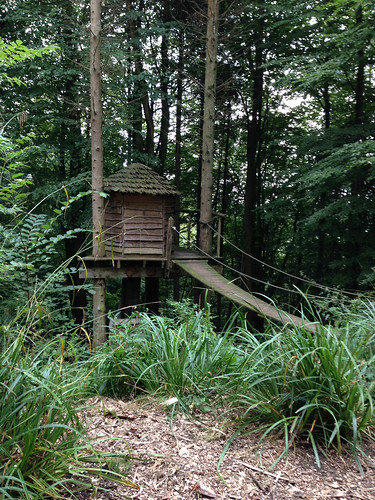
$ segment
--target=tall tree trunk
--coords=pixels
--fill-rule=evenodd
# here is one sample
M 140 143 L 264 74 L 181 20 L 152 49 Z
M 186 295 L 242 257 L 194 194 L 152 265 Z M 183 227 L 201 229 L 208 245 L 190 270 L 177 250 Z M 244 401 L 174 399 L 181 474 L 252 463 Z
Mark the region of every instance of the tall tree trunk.
M 350 226 L 350 236 L 348 244 L 347 258 L 351 261 L 350 268 L 350 281 L 348 285 L 351 289 L 356 289 L 360 288 L 359 279 L 361 272 L 361 266 L 358 260 L 358 256 L 362 254 L 365 237 L 363 230 L 365 223 L 363 219 L 356 214 L 352 214 L 349 222 Z M 364 51 L 363 47 L 360 47 L 357 53 L 357 65 L 355 95 L 355 122 L 358 126 L 363 123 L 364 117 L 365 68 Z M 356 174 L 355 178 L 352 182 L 351 189 L 351 196 L 355 199 L 359 200 L 367 191 L 365 184 L 367 176 L 366 167 L 361 165 Z M 363 9 L 360 4 L 356 10 L 356 23 L 359 27 L 363 22 Z
M 90 26 L 91 30 L 90 51 L 90 84 L 91 106 L 91 144 L 92 166 L 92 191 L 93 241 L 93 256 L 102 257 L 105 255 L 105 244 L 102 232 L 104 225 L 104 198 L 100 195 L 103 191 L 103 149 L 102 126 L 103 117 L 102 102 L 101 75 L 101 0 L 91 0 L 90 5 Z M 105 280 L 97 277 L 94 281 L 95 293 L 93 297 L 93 332 L 94 342 L 97 346 L 106 340 L 106 333 L 105 329 L 106 323 L 105 296 Z
M 228 179 L 229 165 L 230 143 L 231 118 L 231 113 L 229 109 L 228 112 L 226 126 L 226 137 L 225 150 L 224 163 L 223 180 L 222 184 L 223 184 L 221 196 L 221 206 L 220 211 L 224 214 L 226 214 L 228 202 L 227 189 Z M 224 228 L 224 219 L 222 225 L 222 232 Z
M 86 139 L 83 135 L 82 128 L 82 112 L 77 93 L 79 86 L 80 75 L 68 61 L 72 61 L 74 65 L 80 62 L 81 58 L 78 46 L 78 41 L 74 34 L 74 26 L 76 22 L 76 14 L 72 4 L 72 0 L 64 0 L 61 4 L 63 17 L 63 21 L 59 35 L 59 43 L 64 46 L 64 57 L 66 57 L 67 70 L 60 82 L 62 91 L 61 108 L 59 112 L 60 123 L 59 138 L 61 182 L 66 182 L 67 177 L 73 178 L 85 171 L 87 160 L 84 155 Z M 83 286 L 84 282 L 78 272 L 70 272 L 66 279 L 73 286 L 69 293 L 72 317 L 77 325 L 82 326 L 85 320 L 86 292 Z M 81 202 L 75 202 L 67 213 L 64 221 L 61 225 L 61 231 L 71 230 L 80 226 L 80 214 L 84 211 L 87 201 L 84 197 Z M 65 259 L 72 262 L 73 267 L 80 268 L 77 255 L 83 246 L 84 238 L 82 232 L 73 239 L 65 239 Z
M 181 152 L 182 136 L 181 130 L 182 120 L 182 108 L 183 86 L 184 51 L 184 33 L 183 29 L 180 29 L 179 37 L 177 78 L 176 115 L 176 135 L 175 158 L 175 185 L 178 190 L 180 189 L 181 179 L 181 164 L 182 156 Z M 175 301 L 179 301 L 180 293 L 180 285 L 179 278 L 174 279 L 174 287 L 173 296 Z M 177 220 L 174 222 L 178 231 L 180 230 L 180 223 L 179 219 L 180 213 L 180 197 L 177 197 L 176 204 Z M 177 233 L 175 243 L 179 245 L 179 233 Z
M 212 207 L 214 140 L 215 107 L 216 87 L 217 52 L 218 40 L 219 8 L 219 0 L 208 0 L 207 40 L 206 53 L 205 90 L 202 141 L 202 169 L 201 188 L 200 211 L 200 233 L 199 246 L 205 253 L 210 254 L 212 251 L 212 231 L 208 225 L 212 223 Z
M 243 227 L 244 237 L 244 249 L 247 254 L 254 256 L 257 252 L 256 210 L 258 203 L 259 192 L 257 192 L 258 178 L 258 161 L 259 163 L 258 149 L 261 139 L 262 102 L 263 98 L 264 72 L 262 67 L 263 61 L 263 55 L 262 48 L 258 45 L 262 42 L 259 40 L 255 48 L 255 64 L 253 80 L 253 88 L 251 117 L 248 121 L 247 130 L 247 170 L 245 190 Z M 249 276 L 256 276 L 258 273 L 256 262 L 248 256 L 244 256 L 244 272 Z M 257 287 L 250 278 L 247 283 L 249 290 L 253 290 Z M 258 31 L 258 36 L 260 39 L 262 31 Z
M 145 152 L 149 155 L 154 156 L 154 134 L 153 111 L 149 103 L 148 93 L 145 84 L 140 81 L 139 85 L 139 89 L 146 125 L 146 129 Z M 140 56 L 137 42 L 138 30 L 132 15 L 130 15 L 129 24 L 130 35 L 132 43 L 132 49 L 134 56 L 135 74 L 139 76 L 143 73 L 143 67 L 142 60 Z M 128 11 L 130 12 L 134 11 L 132 0 L 126 0 L 126 6 Z
M 203 152 L 203 124 L 204 118 L 203 120 L 204 110 L 204 89 L 203 85 L 199 92 L 200 106 L 200 111 L 199 132 L 200 130 L 199 139 L 199 149 L 198 170 L 198 174 L 197 197 L 197 206 L 201 208 L 201 202 L 202 170 L 202 166 L 203 158 L 202 160 Z M 201 227 L 199 223 L 200 216 L 199 214 L 198 218 L 196 241 L 198 247 L 200 243 L 200 233 Z
M 364 104 L 364 94 L 365 84 L 364 71 L 365 67 L 364 56 L 364 50 L 361 46 L 357 53 L 358 59 L 358 63 L 356 79 L 355 100 L 355 123 L 360 124 L 363 122 Z M 362 24 L 363 20 L 363 10 L 362 5 L 359 5 L 356 11 L 356 24 L 358 25 Z
M 326 248 L 328 248 L 326 234 L 325 235 L 326 218 L 321 219 L 319 224 L 318 239 L 318 248 L 317 253 L 318 257 L 316 263 L 316 269 L 315 274 L 319 280 L 319 276 L 324 276 L 327 271 L 327 265 L 329 261 L 326 254 Z M 325 130 L 329 130 L 331 123 L 331 103 L 329 89 L 329 85 L 326 81 L 323 88 L 323 100 L 324 122 L 324 126 Z M 328 193 L 324 191 L 320 197 L 320 202 L 321 206 L 325 206 L 328 200 Z
M 251 116 L 248 117 L 247 130 L 247 171 L 245 188 L 243 226 L 244 240 L 244 250 L 247 255 L 244 255 L 244 273 L 249 277 L 245 281 L 247 288 L 252 292 L 258 291 L 258 282 L 251 278 L 260 277 L 261 271 L 258 262 L 252 258 L 260 256 L 259 242 L 256 240 L 262 236 L 258 233 L 257 216 L 256 212 L 259 202 L 259 184 L 260 158 L 259 151 L 261 143 L 262 127 L 263 89 L 264 85 L 263 54 L 262 42 L 263 38 L 263 21 L 259 20 L 257 24 L 256 34 L 255 57 L 255 64 L 253 78 L 253 89 L 251 109 Z M 255 313 L 250 311 L 248 314 L 248 320 L 251 325 L 257 329 L 261 329 L 263 323 L 261 318 Z
M 134 41 L 134 37 L 136 32 L 135 20 L 131 11 L 132 6 L 131 2 L 127 2 L 126 5 L 128 12 L 126 31 L 127 35 L 127 43 L 130 48 L 128 51 L 127 63 L 130 82 L 128 92 L 128 98 L 127 102 L 130 115 L 130 119 L 131 127 L 128 133 L 128 149 L 127 160 L 128 164 L 139 161 L 143 157 L 145 148 L 142 132 L 142 125 L 143 121 L 142 112 L 142 103 L 139 97 L 138 85 L 133 76 L 133 59 L 137 56 L 134 53 L 136 49 Z
M 131 130 L 129 134 L 128 164 L 139 161 L 139 157 L 143 157 L 145 147 L 142 132 L 142 124 L 143 120 L 142 115 L 142 104 L 136 95 L 136 90 L 135 92 L 134 86 L 129 93 L 128 104 L 129 108 L 131 111 Z
M 168 137 L 170 121 L 170 116 L 168 96 L 168 73 L 169 69 L 168 46 L 168 39 L 166 34 L 162 36 L 161 51 L 161 89 L 162 99 L 161 103 L 162 111 L 161 121 L 159 155 L 158 153 L 160 167 L 159 168 L 159 173 L 163 175 L 165 168 L 165 163 L 167 155 Z M 166 24 L 171 20 L 169 0 L 163 0 L 163 23 Z

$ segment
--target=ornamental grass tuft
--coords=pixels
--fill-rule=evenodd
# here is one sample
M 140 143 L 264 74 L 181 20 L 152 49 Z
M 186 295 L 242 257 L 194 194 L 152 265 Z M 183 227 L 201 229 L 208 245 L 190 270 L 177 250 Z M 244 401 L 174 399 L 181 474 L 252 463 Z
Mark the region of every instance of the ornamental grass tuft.
M 84 490 L 95 490 L 93 478 L 103 478 L 116 481 L 130 487 L 137 487 L 122 475 L 108 470 L 107 464 L 112 455 L 95 450 L 96 443 L 87 438 L 75 407 L 81 378 L 65 378 L 62 361 L 46 363 L 33 359 L 26 349 L 23 336 L 19 335 L 16 339 L 4 345 L 0 357 L 0 459 L 1 463 L 0 476 L 0 498 L 7 499 L 43 500 L 49 498 L 77 498 L 77 493 Z M 130 455 L 124 453 L 124 459 L 129 461 Z
M 141 315 L 139 326 L 134 329 L 129 322 L 123 329 L 112 329 L 108 345 L 96 352 L 93 362 L 96 366 L 95 379 L 100 392 L 110 395 L 120 395 L 129 392 L 154 395 L 177 397 L 181 406 L 187 408 L 199 401 L 202 406 L 212 401 L 212 396 L 216 389 L 234 373 L 238 363 L 237 352 L 229 337 L 230 334 L 216 335 L 205 311 L 192 311 L 190 316 L 180 321 L 158 316 Z
M 292 443 L 297 439 L 310 443 L 314 451 L 317 464 L 320 465 L 320 455 L 333 446 L 340 455 L 344 446 L 352 452 L 361 470 L 359 456 L 365 456 L 362 445 L 363 438 L 373 438 L 372 429 L 374 422 L 374 410 L 373 405 L 375 353 L 374 309 L 372 304 L 366 304 L 360 315 L 349 316 L 346 322 L 342 322 L 340 327 L 317 325 L 315 333 L 293 325 L 283 328 L 273 327 L 260 338 L 245 329 L 238 330 L 236 336 L 242 350 L 245 368 L 241 372 L 241 383 L 237 395 L 233 397 L 232 404 L 241 414 L 241 423 L 236 434 L 248 432 L 249 425 L 255 425 L 257 431 L 262 433 L 261 441 L 275 432 L 282 432 L 285 446 L 280 458 L 287 453 Z

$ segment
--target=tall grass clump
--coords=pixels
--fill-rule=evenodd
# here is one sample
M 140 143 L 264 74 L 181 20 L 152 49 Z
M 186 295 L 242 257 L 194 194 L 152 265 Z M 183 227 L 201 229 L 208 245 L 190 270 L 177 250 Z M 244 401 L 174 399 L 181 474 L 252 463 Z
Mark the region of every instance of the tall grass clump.
M 0 476 L 0 499 L 11 499 L 40 500 L 50 498 L 77 498 L 76 494 L 83 490 L 95 490 L 92 478 L 99 477 L 115 480 L 129 486 L 136 486 L 120 475 L 108 470 L 107 463 L 111 455 L 95 450 L 95 443 L 88 440 L 75 408 L 81 382 L 79 375 L 74 379 L 65 375 L 62 360 L 55 361 L 51 358 L 49 364 L 32 358 L 25 345 L 25 338 L 19 334 L 15 339 L 4 343 L 0 355 L 0 459 L 1 463 Z M 126 453 L 125 460 L 130 458 Z
M 342 322 L 340 328 L 316 324 L 315 331 L 291 325 L 282 329 L 274 326 L 260 338 L 245 329 L 238 331 L 237 335 L 247 368 L 242 370 L 241 385 L 238 396 L 233 396 L 233 405 L 241 413 L 241 424 L 238 432 L 243 432 L 251 424 L 257 424 L 255 429 L 262 431 L 262 439 L 276 432 L 281 432 L 285 443 L 284 455 L 296 439 L 307 441 L 312 445 L 318 465 L 320 453 L 333 446 L 340 455 L 344 447 L 350 449 L 359 464 L 358 456 L 364 454 L 361 440 L 365 437 L 373 437 L 374 413 L 373 405 L 375 356 L 374 305 L 369 303 L 362 308 L 361 315 L 349 316 L 346 322 Z
M 189 316 L 180 321 L 166 317 L 141 315 L 139 327 L 133 328 L 129 322 L 122 328 L 113 329 L 107 346 L 98 351 L 93 361 L 97 367 L 95 375 L 100 392 L 119 395 L 125 392 L 143 393 L 177 397 L 182 405 L 191 405 L 200 400 L 204 404 L 217 393 L 217 389 L 225 378 L 236 371 L 238 359 L 236 350 L 230 341 L 227 334 L 219 335 L 215 334 L 205 311 L 193 311 Z

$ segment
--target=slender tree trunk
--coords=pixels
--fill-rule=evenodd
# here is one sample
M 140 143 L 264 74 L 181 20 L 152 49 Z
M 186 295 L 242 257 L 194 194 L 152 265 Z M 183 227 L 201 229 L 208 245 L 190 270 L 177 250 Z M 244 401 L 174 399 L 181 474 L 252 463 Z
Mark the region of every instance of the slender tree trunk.
M 231 119 L 231 114 L 229 109 L 228 112 L 226 127 L 226 134 L 225 153 L 224 160 L 223 183 L 221 198 L 221 206 L 220 211 L 226 215 L 228 201 L 227 190 L 228 179 L 229 167 L 230 141 Z M 224 229 L 224 225 L 225 221 L 223 219 L 222 226 L 222 230 Z
M 364 95 L 365 83 L 364 72 L 365 68 L 364 55 L 364 49 L 361 47 L 358 51 L 357 55 L 358 57 L 358 63 L 356 79 L 355 102 L 355 122 L 360 125 L 363 121 L 364 105 Z M 356 11 L 356 24 L 359 25 L 363 22 L 363 10 L 362 5 L 359 5 Z
M 324 276 L 327 271 L 327 265 L 329 261 L 327 253 L 328 244 L 326 234 L 325 235 L 326 217 L 320 220 L 319 224 L 317 248 L 317 255 L 315 275 L 318 281 L 320 276 Z M 325 82 L 322 90 L 323 100 L 324 124 L 324 129 L 327 130 L 331 127 L 331 102 L 329 88 L 329 84 Z M 320 203 L 323 208 L 328 203 L 328 193 L 324 190 L 320 197 Z
M 244 234 L 244 249 L 247 254 L 255 256 L 257 247 L 256 240 L 257 236 L 256 225 L 256 210 L 258 203 L 258 194 L 257 190 L 258 180 L 258 147 L 261 140 L 261 130 L 262 108 L 264 77 L 262 65 L 263 63 L 263 55 L 261 46 L 257 45 L 255 49 L 255 64 L 253 82 L 253 89 L 251 118 L 248 122 L 247 133 L 247 172 L 245 189 L 244 208 L 243 230 Z M 256 276 L 258 272 L 255 261 L 249 257 L 244 256 L 244 273 L 250 276 Z M 251 279 L 247 281 L 247 285 L 250 290 L 254 290 L 255 284 Z
M 362 215 L 362 219 L 356 215 L 352 214 L 348 225 L 350 225 L 350 236 L 348 244 L 347 257 L 351 262 L 350 269 L 350 283 L 347 285 L 354 290 L 360 288 L 359 279 L 362 269 L 358 258 L 363 252 L 363 247 L 365 239 L 365 234 L 363 234 L 363 230 L 365 223 Z M 355 122 L 358 126 L 363 123 L 364 119 L 365 67 L 365 61 L 364 48 L 360 47 L 357 53 L 358 62 L 357 67 L 355 93 Z M 366 192 L 365 181 L 368 175 L 367 166 L 361 166 L 358 170 L 356 176 L 351 185 L 351 194 L 353 198 L 359 200 Z M 359 5 L 356 11 L 356 23 L 359 27 L 363 22 L 363 10 L 362 5 Z
M 204 89 L 203 85 L 199 93 L 200 103 L 200 116 L 199 129 L 200 133 L 199 140 L 199 151 L 198 170 L 198 174 L 197 197 L 197 206 L 201 208 L 201 197 L 202 175 L 202 164 L 203 160 L 202 158 L 203 152 L 202 154 L 203 148 L 203 133 L 202 135 L 203 127 L 204 103 Z M 197 228 L 196 243 L 198 247 L 200 243 L 200 231 L 201 227 L 199 222 L 200 218 L 200 215 L 198 215 L 198 223 Z
M 181 28 L 179 35 L 178 59 L 177 78 L 177 89 L 176 120 L 176 135 L 175 158 L 175 185 L 178 190 L 180 189 L 181 175 L 181 164 L 182 156 L 181 152 L 182 136 L 181 132 L 182 118 L 182 108 L 183 86 L 184 49 L 184 32 Z M 174 279 L 174 287 L 173 296 L 175 301 L 179 301 L 180 293 L 180 285 L 179 278 Z M 178 231 L 180 230 L 180 223 L 179 218 L 180 212 L 180 198 L 177 196 L 176 205 L 177 218 L 175 224 Z M 177 232 L 175 244 L 179 245 L 179 234 Z
M 259 183 L 260 161 L 260 150 L 262 134 L 262 119 L 264 79 L 262 38 L 263 30 L 263 23 L 261 19 L 257 24 L 257 39 L 255 47 L 255 64 L 253 78 L 253 89 L 251 115 L 248 120 L 247 129 L 247 170 L 244 201 L 243 231 L 244 235 L 244 250 L 247 255 L 244 256 L 244 272 L 249 277 L 245 281 L 247 288 L 252 292 L 258 291 L 258 283 L 253 278 L 260 277 L 261 272 L 259 263 L 251 257 L 259 257 L 260 251 L 260 245 L 256 238 L 261 238 L 257 221 L 257 217 L 256 210 L 259 204 Z M 257 329 L 262 329 L 263 321 L 256 313 L 249 311 L 247 317 L 250 324 Z
M 169 69 L 168 46 L 168 40 L 167 35 L 163 35 L 161 46 L 161 86 L 162 100 L 161 104 L 162 110 L 160 136 L 160 142 L 159 153 L 158 155 L 160 164 L 159 173 L 163 175 L 165 168 L 165 163 L 167 155 L 168 138 L 170 121 L 170 117 L 168 97 L 168 73 Z M 163 0 L 163 23 L 166 24 L 171 20 L 170 11 L 169 0 Z
M 127 26 L 126 25 L 127 41 L 129 47 L 127 60 L 128 72 L 130 77 L 130 81 L 128 91 L 128 107 L 130 115 L 131 124 L 131 128 L 128 133 L 128 145 L 129 143 L 127 159 L 128 164 L 139 161 L 139 160 L 144 154 L 144 142 L 142 132 L 142 124 L 143 120 L 142 115 L 142 104 L 139 98 L 137 84 L 134 80 L 133 71 L 133 61 L 136 56 L 134 53 L 135 49 L 134 42 L 134 37 L 136 32 L 135 21 L 133 17 L 133 13 L 129 10 L 132 8 L 131 2 L 127 2 L 126 6 L 128 11 Z
M 146 130 L 145 150 L 148 155 L 154 155 L 154 135 L 153 112 L 149 102 L 147 90 L 144 83 L 140 83 L 140 88 L 139 88 L 144 115 L 146 123 Z M 131 41 L 132 41 L 132 49 L 134 54 L 135 74 L 139 76 L 143 73 L 143 67 L 141 58 L 139 54 L 139 49 L 137 43 L 137 34 L 138 30 L 132 16 L 130 16 L 129 25 Z M 126 0 L 126 6 L 128 11 L 130 12 L 134 11 L 132 0 Z
M 77 93 L 79 86 L 79 73 L 69 69 L 74 67 L 70 65 L 61 79 L 62 99 L 60 112 L 59 151 L 61 160 L 60 165 L 61 181 L 65 182 L 67 177 L 73 178 L 83 172 L 87 163 L 87 159 L 84 155 L 85 148 L 83 147 L 86 141 L 81 128 L 82 124 L 82 111 Z M 59 40 L 64 47 L 64 51 L 68 56 L 74 65 L 81 60 L 77 39 L 74 34 L 75 11 L 72 4 L 72 0 L 62 0 L 64 21 L 59 34 Z M 84 280 L 79 277 L 79 271 L 69 273 L 67 280 L 73 285 L 69 293 L 72 317 L 77 325 L 82 326 L 85 320 L 86 298 L 86 291 L 83 286 Z M 66 215 L 65 224 L 61 224 L 61 231 L 65 232 L 67 228 L 71 230 L 80 226 L 80 214 L 84 212 L 87 202 L 85 197 L 79 202 L 74 203 Z M 78 269 L 80 265 L 76 256 L 83 246 L 84 240 L 83 234 L 81 233 L 73 239 L 65 239 L 65 258 L 67 262 L 73 258 L 72 265 Z
M 102 232 L 104 225 L 104 198 L 99 194 L 103 192 L 103 150 L 102 127 L 103 116 L 102 105 L 101 74 L 101 0 L 91 0 L 90 5 L 90 26 L 91 30 L 90 57 L 90 84 L 91 106 L 91 144 L 92 166 L 92 190 L 93 240 L 93 256 L 102 257 L 105 255 L 105 244 Z M 94 343 L 98 345 L 104 342 L 106 338 L 105 283 L 105 279 L 94 279 L 94 283 L 95 293 L 93 297 L 93 329 Z
M 216 87 L 217 52 L 218 40 L 219 8 L 219 0 L 208 0 L 207 42 L 206 51 L 205 89 L 202 142 L 202 169 L 201 188 L 200 211 L 200 235 L 199 246 L 205 253 L 210 254 L 212 251 L 212 231 L 207 224 L 212 224 L 212 207 L 214 140 L 215 107 Z

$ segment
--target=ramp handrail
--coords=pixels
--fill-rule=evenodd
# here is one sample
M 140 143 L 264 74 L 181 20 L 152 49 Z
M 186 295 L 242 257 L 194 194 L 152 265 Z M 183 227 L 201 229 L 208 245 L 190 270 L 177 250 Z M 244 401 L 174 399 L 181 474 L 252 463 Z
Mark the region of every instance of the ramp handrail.
M 196 246 L 198 242 L 199 228 L 199 221 L 200 209 L 191 210 L 189 209 L 180 209 L 179 213 L 188 215 L 186 225 L 186 234 L 187 248 L 191 248 L 192 237 L 196 236 L 197 241 L 193 244 Z M 216 257 L 221 258 L 222 245 L 223 237 L 222 235 L 223 221 L 226 216 L 227 215 L 220 212 L 213 211 L 212 215 L 217 218 L 217 229 L 215 230 L 216 238 Z M 181 230 L 181 219 L 180 224 L 179 232 L 185 232 Z

